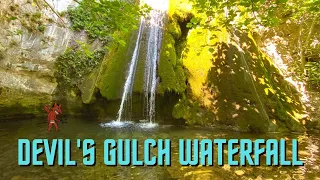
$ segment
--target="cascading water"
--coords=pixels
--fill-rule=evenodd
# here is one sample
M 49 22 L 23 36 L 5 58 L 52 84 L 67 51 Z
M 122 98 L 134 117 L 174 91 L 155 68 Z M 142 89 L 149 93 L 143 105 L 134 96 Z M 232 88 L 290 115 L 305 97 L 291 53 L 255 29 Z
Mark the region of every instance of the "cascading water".
M 143 30 L 144 20 L 142 17 L 141 20 L 138 35 L 135 47 L 130 64 L 129 69 L 128 75 L 127 75 L 121 102 L 120 107 L 118 113 L 118 117 L 117 122 L 120 122 L 121 120 L 124 109 L 125 102 L 126 104 L 130 98 L 131 100 L 131 96 L 129 99 L 128 97 L 132 95 L 132 90 L 134 79 L 134 75 L 136 68 L 139 50 L 140 49 L 141 35 Z
M 147 115 L 147 119 L 150 123 L 154 122 L 155 114 L 155 98 L 156 94 L 157 76 L 157 68 L 162 37 L 162 23 L 164 18 L 164 14 L 163 12 L 154 10 L 150 13 L 150 17 L 152 17 L 149 22 L 149 35 L 147 49 L 147 54 L 145 66 L 144 83 L 145 104 L 145 108 Z
M 161 46 L 163 23 L 166 16 L 166 12 L 168 7 L 168 0 L 146 0 L 140 3 L 149 5 L 152 9 L 148 16 L 144 18 L 142 17 L 140 21 L 140 25 L 137 39 L 131 61 L 129 66 L 129 70 L 125 81 L 123 93 L 116 123 L 120 123 L 124 118 L 124 113 L 126 109 L 126 105 L 131 106 L 127 104 L 129 104 L 132 97 L 132 92 L 134 81 L 136 68 L 140 51 L 141 39 L 145 31 L 148 36 L 146 53 L 147 52 L 145 65 L 144 80 L 144 100 L 145 98 L 144 108 L 146 111 L 145 119 L 151 123 L 154 123 L 155 115 L 155 100 L 156 96 L 157 76 L 157 67 L 159 58 L 159 54 Z

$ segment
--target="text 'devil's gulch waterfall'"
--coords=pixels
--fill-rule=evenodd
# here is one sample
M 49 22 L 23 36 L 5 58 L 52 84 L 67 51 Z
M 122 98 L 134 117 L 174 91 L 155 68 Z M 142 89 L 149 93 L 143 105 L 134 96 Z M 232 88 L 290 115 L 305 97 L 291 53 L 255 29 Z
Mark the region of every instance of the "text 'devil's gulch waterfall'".
M 127 74 L 122 96 L 120 107 L 118 113 L 117 122 L 121 122 L 124 118 L 124 112 L 126 111 L 126 107 L 130 107 L 133 86 L 134 82 L 134 78 L 140 50 L 141 43 L 147 43 L 145 68 L 144 75 L 144 108 L 146 113 L 145 118 L 151 123 L 153 123 L 155 118 L 155 101 L 156 97 L 157 75 L 157 66 L 159 60 L 162 36 L 162 32 L 164 21 L 168 7 L 168 0 L 144 0 L 141 4 L 148 4 L 152 9 L 148 16 L 140 18 L 140 25 L 136 42 L 133 54 L 129 65 L 129 69 Z M 148 36 L 146 42 L 141 42 L 142 37 L 144 34 Z

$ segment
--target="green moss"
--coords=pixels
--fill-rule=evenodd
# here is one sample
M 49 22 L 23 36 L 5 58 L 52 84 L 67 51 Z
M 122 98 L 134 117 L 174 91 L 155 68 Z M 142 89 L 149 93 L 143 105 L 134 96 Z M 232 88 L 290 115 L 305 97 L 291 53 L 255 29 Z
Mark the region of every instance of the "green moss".
M 145 66 L 145 56 L 143 57 L 142 58 L 140 53 L 140 58 L 138 59 L 135 75 L 134 81 L 133 92 L 141 93 L 143 91 L 144 83 L 144 74 L 145 68 L 144 70 Z M 141 52 L 141 49 L 140 50 Z
M 98 75 L 98 69 L 97 69 L 91 73 L 84 79 L 82 83 L 79 87 L 81 94 L 82 102 L 86 104 L 92 103 L 95 99 L 93 99 L 94 97 L 94 93 L 96 88 L 96 84 Z
M 186 47 L 183 52 L 182 61 L 184 66 L 187 70 L 189 74 L 188 78 L 188 82 L 194 98 L 204 98 L 202 95 L 203 85 L 206 81 L 208 72 L 212 66 L 212 54 L 208 51 L 209 47 L 208 47 L 210 32 L 207 30 L 201 28 L 197 28 L 190 31 L 187 37 Z
M 181 35 L 181 30 L 179 25 L 177 21 L 173 20 L 170 20 L 167 26 L 167 30 L 174 38 L 175 39 L 177 40 L 181 37 L 182 33 Z
M 172 36 L 169 32 L 165 31 L 164 34 L 161 51 L 160 54 L 160 59 L 158 71 L 158 74 L 160 78 L 160 83 L 158 87 L 158 92 L 161 94 L 165 92 L 166 91 L 173 91 L 177 93 L 182 93 L 184 92 L 186 88 L 184 71 L 181 65 L 177 64 L 177 57 L 175 47 L 175 41 Z
M 129 1 L 102 1 L 98 3 L 94 2 L 90 0 L 81 1 L 78 6 L 68 10 L 69 17 L 72 23 L 72 28 L 77 31 L 81 30 L 85 30 L 91 40 L 98 39 L 104 43 L 109 43 L 110 40 L 115 41 L 119 41 L 117 42 L 123 44 L 125 43 L 122 39 L 117 36 L 117 32 L 127 32 L 133 29 L 137 29 L 140 16 L 144 14 L 150 10 L 145 6 L 139 6 L 138 3 L 133 2 Z M 118 9 L 121 7 L 121 10 Z
M 147 56 L 147 49 L 148 35 L 146 34 L 142 34 L 140 45 L 139 55 L 137 64 L 136 69 L 134 82 L 133 91 L 139 93 L 143 92 L 144 82 L 145 64 Z
M 188 108 L 187 101 L 185 99 L 180 99 L 180 101 L 174 106 L 173 113 L 172 113 L 174 118 L 178 119 L 183 118 L 181 119 L 186 119 L 186 120 L 190 119 L 190 113 L 189 115 L 190 111 L 189 112 L 190 108 L 189 106 Z
M 0 87 L 0 119 L 23 118 L 25 118 L 27 114 L 28 115 L 37 115 L 45 113 L 43 106 L 45 104 L 50 104 L 52 100 L 52 96 L 51 96 L 47 94 L 28 92 L 24 92 L 16 89 L 10 89 L 2 87 L 1 89 Z
M 260 95 L 267 110 L 270 118 L 274 119 L 274 122 L 277 127 L 283 128 L 279 126 L 285 125 L 285 127 L 291 131 L 301 132 L 305 130 L 304 129 L 302 124 L 299 119 L 301 119 L 301 113 L 303 113 L 303 106 L 300 100 L 299 94 L 295 88 L 288 82 L 284 78 L 281 74 L 280 70 L 275 66 L 271 59 L 267 57 L 258 49 L 256 44 L 254 40 L 250 34 L 247 36 L 242 36 L 241 41 L 252 45 L 247 48 L 247 57 L 251 58 L 258 66 L 252 64 L 250 69 L 254 71 L 257 78 L 257 87 L 259 91 L 264 93 Z
M 59 56 L 56 61 L 55 63 L 57 70 L 56 74 L 55 72 L 55 77 L 57 78 L 59 82 L 59 86 L 63 89 L 67 90 L 74 87 L 79 86 L 86 75 L 87 75 L 100 65 L 101 62 L 104 55 L 105 51 L 101 50 L 97 50 L 93 52 L 89 51 L 89 49 L 83 48 L 85 49 L 79 48 L 81 49 L 71 49 L 67 50 L 64 54 Z
M 191 30 L 188 34 L 185 48 L 183 49 L 182 58 L 183 65 L 188 73 L 187 79 L 188 83 L 188 89 L 184 99 L 181 100 L 174 108 L 173 114 L 175 118 L 181 118 L 186 119 L 187 124 L 194 125 L 217 124 L 235 127 L 239 130 L 244 131 L 255 131 L 259 132 L 274 131 L 303 131 L 302 124 L 294 117 L 301 112 L 302 107 L 293 87 L 281 76 L 280 72 L 268 58 L 260 51 L 251 37 L 245 34 L 240 34 L 240 44 L 228 40 L 230 35 L 226 31 L 214 32 L 199 28 Z M 243 52 L 238 49 L 239 44 L 243 50 Z
M 209 111 L 206 110 L 198 101 L 194 101 L 185 97 L 183 97 L 174 107 L 173 112 L 172 114 L 174 118 L 179 119 L 185 119 L 187 124 L 193 126 L 199 125 L 202 126 L 206 126 L 214 124 L 214 121 L 212 121 L 214 118 L 213 114 Z
M 97 85 L 99 89 L 102 96 L 110 100 L 119 99 L 123 90 L 123 84 L 124 84 L 128 66 L 131 58 L 130 57 L 132 53 L 132 47 L 131 49 L 132 44 L 129 42 L 134 42 L 130 32 L 122 35 L 122 39 L 126 39 L 127 45 L 123 46 L 118 43 L 115 43 L 110 46 L 108 54 L 103 61 L 101 66 L 101 70 L 99 74 L 99 79 Z
M 178 22 L 181 22 L 191 18 L 192 17 L 194 12 L 193 13 L 192 3 L 188 0 L 171 0 L 169 6 L 169 14 L 168 12 L 169 18 L 170 18 Z
M 168 33 L 166 33 L 164 34 L 163 45 L 160 56 L 161 58 L 160 60 L 164 59 L 168 61 L 172 66 L 175 66 L 176 64 L 177 59 L 176 55 L 175 46 L 175 41 L 172 36 Z
M 44 32 L 46 28 L 46 26 L 42 25 L 38 25 L 37 30 L 40 32 L 44 33 Z

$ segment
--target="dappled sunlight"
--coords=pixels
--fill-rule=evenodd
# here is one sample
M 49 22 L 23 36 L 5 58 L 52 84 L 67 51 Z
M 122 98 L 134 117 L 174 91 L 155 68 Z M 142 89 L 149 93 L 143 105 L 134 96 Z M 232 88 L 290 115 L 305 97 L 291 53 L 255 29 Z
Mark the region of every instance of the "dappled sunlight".
M 188 81 L 190 83 L 191 89 L 194 95 L 199 98 L 202 96 L 203 83 L 205 83 L 207 78 L 207 74 L 210 69 L 211 69 L 212 65 L 211 58 L 211 54 L 208 49 L 208 47 L 203 48 L 200 46 L 208 44 L 207 40 L 208 32 L 207 30 L 197 29 L 195 29 L 190 32 L 189 33 L 198 38 L 188 38 L 186 43 L 190 45 L 190 47 L 189 51 L 185 53 L 185 57 L 182 59 L 183 63 L 183 65 L 187 68 L 191 75 Z
M 304 151 L 299 151 L 299 155 L 303 157 L 300 159 L 304 160 L 304 166 L 303 166 L 299 168 L 305 176 L 308 172 L 308 171 L 310 172 L 311 171 L 307 169 L 310 168 L 312 168 L 311 169 L 319 172 L 320 168 L 320 165 L 316 164 L 319 159 L 319 150 L 320 152 L 319 145 L 320 139 L 316 137 L 312 138 L 309 138 L 305 136 L 303 136 L 303 141 L 307 144 Z
M 306 84 L 303 82 L 296 80 L 293 79 L 293 75 L 289 73 L 288 66 L 283 60 L 280 54 L 278 53 L 276 45 L 273 41 L 281 41 L 283 42 L 284 40 L 278 36 L 275 36 L 273 40 L 266 40 L 267 43 L 265 43 L 265 48 L 262 48 L 262 50 L 268 54 L 272 59 L 272 60 L 275 64 L 280 70 L 281 75 L 283 75 L 286 81 L 293 85 L 301 95 L 301 100 L 304 102 L 308 102 L 310 101 L 307 94 L 306 88 Z
M 168 12 L 170 18 L 171 16 L 172 18 L 173 14 L 174 14 L 181 11 L 186 12 L 191 12 L 193 10 L 192 7 L 192 3 L 188 1 L 182 0 L 178 0 L 172 1 L 173 0 L 169 1 L 169 11 L 168 9 L 169 13 Z
M 246 179 L 315 179 L 320 177 L 320 125 L 319 117 L 320 103 L 320 92 L 316 92 L 318 99 L 308 99 L 310 85 L 299 81 L 314 82 L 320 87 L 320 43 L 319 20 L 320 16 L 318 0 L 299 1 L 291 0 L 268 1 L 262 0 L 233 1 L 223 0 L 42 0 L 4 0 L 5 5 L 0 4 L 0 19 L 4 24 L 0 28 L 0 74 L 7 75 L 0 80 L 0 94 L 3 98 L 0 104 L 0 120 L 4 119 L 0 129 L 0 141 L 5 144 L 0 150 L 4 160 L 0 164 L 0 179 L 35 179 L 39 178 L 56 179 L 89 179 L 95 177 L 99 179 Z M 26 158 L 23 153 L 17 152 L 17 136 L 27 139 L 43 138 L 47 139 L 66 138 L 71 144 L 76 137 L 77 146 L 59 158 L 58 166 L 47 167 L 39 165 L 40 160 L 56 162 L 54 157 Z M 60 123 L 56 123 L 59 127 L 59 132 L 47 132 L 47 123 L 43 115 L 53 100 L 65 107 Z M 18 157 L 38 164 L 23 168 L 14 160 Z M 96 148 L 91 159 L 84 156 L 86 148 Z M 305 114 L 309 107 L 305 102 L 314 103 L 317 108 L 309 114 Z M 45 141 L 44 150 L 54 154 L 54 144 L 50 148 Z M 95 141 L 86 147 L 80 140 L 86 138 Z M 61 169 L 74 161 L 77 168 Z M 51 41 L 58 42 L 58 47 L 51 47 Z M 67 4 L 78 4 L 73 8 L 67 9 Z M 48 46 L 55 51 L 47 53 Z M 183 143 L 187 139 L 196 141 Z M 195 148 L 190 151 L 189 144 Z M 90 169 L 89 159 L 93 164 Z M 50 86 L 51 91 L 45 91 Z
M 191 74 L 188 80 L 192 91 L 192 95 L 195 96 L 195 90 L 199 89 L 197 97 L 205 98 L 200 101 L 204 105 L 209 108 L 211 112 L 215 115 L 214 120 L 222 122 L 226 124 L 236 124 L 240 126 L 243 124 L 248 124 L 247 118 L 252 119 L 246 127 L 243 128 L 254 129 L 260 128 L 267 131 L 268 124 L 272 124 L 280 128 L 284 125 L 291 129 L 299 130 L 300 119 L 303 118 L 300 107 L 300 100 L 293 93 L 293 88 L 290 84 L 286 84 L 282 75 L 272 62 L 257 46 L 252 37 L 240 33 L 240 35 L 233 37 L 229 40 L 220 42 L 217 37 L 212 54 L 212 66 L 209 71 L 207 77 L 204 81 L 209 81 L 205 85 L 199 81 L 200 74 L 199 70 L 193 68 L 202 63 L 201 53 L 194 52 L 196 58 L 191 62 L 184 62 L 185 68 L 186 66 Z M 280 118 L 292 119 L 297 124 L 290 124 L 289 121 L 278 123 L 281 119 Z M 256 122 L 253 119 L 261 119 Z M 196 42 L 191 45 L 195 46 Z M 264 128 L 263 122 L 266 125 Z M 205 50 L 205 46 L 202 48 Z M 271 101 L 268 100 L 271 97 Z

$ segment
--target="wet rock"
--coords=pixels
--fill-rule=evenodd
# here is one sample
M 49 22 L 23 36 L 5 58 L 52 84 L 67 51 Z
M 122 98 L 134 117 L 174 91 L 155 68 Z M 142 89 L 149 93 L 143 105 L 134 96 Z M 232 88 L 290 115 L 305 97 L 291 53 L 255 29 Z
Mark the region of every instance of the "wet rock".
M 24 91 L 36 93 L 52 94 L 55 89 L 57 85 L 56 83 L 49 82 L 45 79 L 41 78 L 35 78 L 27 74 L 23 75 L 6 71 L 4 71 L 0 70 L 0 85 L 1 87 L 5 87 L 10 89 L 14 89 Z
M 187 77 L 188 84 L 186 101 L 179 101 L 174 110 L 177 118 L 183 118 L 191 125 L 201 125 L 206 126 L 209 124 L 229 125 L 231 129 L 242 131 L 264 132 L 269 131 L 292 131 L 301 132 L 305 131 L 302 123 L 296 118 L 296 114 L 300 114 L 304 109 L 294 87 L 289 84 L 279 72 L 278 68 L 274 66 L 271 59 L 266 57 L 255 44 L 254 38 L 238 32 L 237 37 L 239 40 L 238 44 L 250 44 L 250 47 L 244 47 L 243 52 L 239 51 L 239 48 L 228 43 L 229 34 L 225 31 L 217 32 L 210 32 L 206 29 L 197 28 L 193 29 L 188 32 L 187 41 L 188 50 L 184 54 L 182 61 L 185 68 L 190 75 Z M 212 54 L 204 53 L 209 50 L 201 47 L 207 45 L 207 39 L 205 38 L 207 34 L 213 34 L 217 37 L 226 37 L 226 39 L 218 38 L 214 41 L 219 43 L 212 45 L 216 52 Z M 282 97 L 284 93 L 293 94 L 291 98 L 286 97 Z M 195 97 L 201 100 L 196 101 L 190 101 Z M 270 118 L 277 119 L 272 124 Z M 200 120 L 198 116 L 200 112 L 202 115 Z M 204 119 L 209 119 L 207 123 Z
M 302 180 L 306 178 L 301 174 L 293 174 L 292 179 L 298 180 Z
M 242 170 L 236 170 L 234 173 L 239 176 L 241 176 L 245 174 L 246 173 Z
M 304 156 L 310 156 L 310 153 L 306 151 L 299 150 L 299 152 L 298 150 L 299 155 Z
M 166 179 L 171 180 L 175 179 L 169 172 L 166 167 L 161 167 L 157 166 L 155 167 L 148 167 L 138 168 L 134 169 L 138 172 L 137 175 L 137 179 Z
M 280 171 L 280 174 L 287 174 L 287 171 Z
M 81 96 L 83 103 L 88 104 L 92 102 L 94 97 L 95 96 L 93 96 L 96 89 L 96 83 L 98 75 L 98 71 L 97 71 L 90 73 L 84 80 L 82 84 L 79 87 L 82 93 L 81 92 Z
M 290 175 L 288 174 L 283 174 L 281 175 L 280 175 L 279 179 L 290 180 L 292 179 Z
M 2 0 L 0 7 L 1 16 L 4 15 L 5 18 L 15 17 L 15 20 L 5 21 L 1 17 L 0 37 L 0 85 L 1 89 L 0 98 L 0 116 L 6 118 L 12 117 L 18 113 L 13 111 L 19 108 L 19 114 L 33 115 L 43 111 L 43 104 L 48 103 L 55 98 L 54 93 L 58 84 L 52 81 L 55 71 L 54 64 L 57 57 L 64 53 L 69 44 L 77 38 L 77 33 L 73 32 L 69 27 L 68 20 L 64 26 L 58 22 L 49 21 L 50 17 L 56 19 L 56 15 L 51 11 L 40 12 L 38 8 L 23 0 L 12 1 L 8 0 Z M 57 12 L 65 10 L 68 6 L 76 4 L 71 0 L 60 1 L 62 2 L 50 1 Z M 33 23 L 25 14 L 41 14 L 37 20 L 37 24 L 31 24 Z M 11 12 L 8 6 L 15 5 L 16 12 Z M 36 29 L 39 24 L 45 27 L 43 32 Z M 95 47 L 99 46 L 97 42 Z
M 12 180 L 21 180 L 26 179 L 24 177 L 19 175 L 20 176 L 15 176 L 10 179 Z
M 227 171 L 230 171 L 231 170 L 231 166 L 227 164 L 226 164 L 221 168 Z
M 213 173 L 213 171 L 209 170 L 195 170 L 197 171 L 193 171 L 187 172 L 184 176 L 184 178 L 187 180 L 199 180 L 197 179 L 201 180 L 214 179 L 215 177 Z

